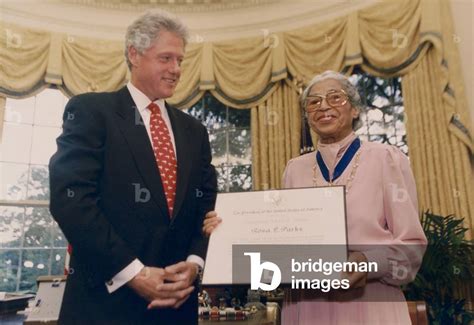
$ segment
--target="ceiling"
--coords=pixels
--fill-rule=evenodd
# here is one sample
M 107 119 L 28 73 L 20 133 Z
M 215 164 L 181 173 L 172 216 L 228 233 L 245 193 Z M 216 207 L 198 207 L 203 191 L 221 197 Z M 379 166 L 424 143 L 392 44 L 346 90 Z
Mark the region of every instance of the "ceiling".
M 203 11 L 230 10 L 238 8 L 249 8 L 264 4 L 268 4 L 280 1 L 281 0 L 63 0 L 61 2 L 79 5 L 84 5 L 99 8 L 110 8 L 126 10 L 143 10 L 158 7 L 173 12 L 190 12 Z
M 330 1 L 322 0 L 0 0 L 0 20 L 27 27 L 64 33 L 69 35 L 90 37 L 103 39 L 122 40 L 127 26 L 144 11 L 150 9 L 162 9 L 176 14 L 189 28 L 191 32 L 191 42 L 214 41 L 254 36 L 293 29 L 313 24 L 321 21 L 328 20 L 371 5 L 381 0 L 334 0 Z

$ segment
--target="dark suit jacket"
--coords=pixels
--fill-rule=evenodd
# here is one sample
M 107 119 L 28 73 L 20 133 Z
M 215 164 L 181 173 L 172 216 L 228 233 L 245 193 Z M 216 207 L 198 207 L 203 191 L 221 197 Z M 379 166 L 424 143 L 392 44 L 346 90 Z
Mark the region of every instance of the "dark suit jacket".
M 197 300 L 195 292 L 179 310 L 146 311 L 147 303 L 125 285 L 111 295 L 104 284 L 136 258 L 146 265 L 162 267 L 185 260 L 190 253 L 205 258 L 207 241 L 201 233 L 203 219 L 206 212 L 213 209 L 216 192 L 216 179 L 215 170 L 211 163 L 211 154 L 207 131 L 201 123 L 177 109 L 167 106 L 176 144 L 178 169 L 177 174 L 177 192 L 173 215 L 170 219 L 159 172 L 150 141 L 143 122 L 128 90 L 126 86 L 117 92 L 105 93 L 88 93 L 71 98 L 65 110 L 63 132 L 57 139 L 58 150 L 52 157 L 50 163 L 51 213 L 73 247 L 69 273 L 60 316 L 60 323 L 99 324 L 173 324 L 182 323 L 191 324 L 197 322 Z

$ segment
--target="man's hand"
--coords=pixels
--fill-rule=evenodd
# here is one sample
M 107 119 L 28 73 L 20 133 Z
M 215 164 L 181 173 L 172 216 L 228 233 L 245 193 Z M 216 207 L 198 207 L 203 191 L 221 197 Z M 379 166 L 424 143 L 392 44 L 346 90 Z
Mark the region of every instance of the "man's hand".
M 205 216 L 205 217 L 202 230 L 204 234 L 208 237 L 210 236 L 213 231 L 222 221 L 222 219 L 218 217 L 216 212 L 214 211 L 209 211 Z
M 366 285 L 368 272 L 351 272 L 349 273 L 345 273 L 344 272 L 343 277 L 349 280 L 350 289 L 351 288 L 356 288 L 363 287 Z M 367 263 L 368 262 L 366 257 L 363 253 L 355 251 L 356 252 L 350 252 L 348 259 L 348 262 L 354 262 L 358 263 L 363 262 Z
M 160 287 L 167 281 L 178 282 L 182 280 L 183 276 L 179 274 L 165 272 L 165 269 L 153 267 L 144 267 L 132 280 L 127 283 L 127 285 L 143 298 L 149 302 L 153 302 L 153 308 L 160 308 L 175 307 L 177 303 L 181 302 L 183 298 L 187 298 L 194 289 L 192 286 L 180 286 L 176 287 L 176 290 L 164 290 Z
M 161 292 L 177 298 L 175 302 L 170 306 L 174 308 L 178 308 L 187 300 L 194 289 L 193 284 L 198 274 L 198 266 L 196 263 L 183 261 L 173 265 L 167 266 L 164 270 L 166 275 L 164 280 L 170 281 L 165 283 L 163 282 L 156 287 Z M 164 303 L 162 299 L 150 301 L 148 309 L 158 308 L 162 307 Z

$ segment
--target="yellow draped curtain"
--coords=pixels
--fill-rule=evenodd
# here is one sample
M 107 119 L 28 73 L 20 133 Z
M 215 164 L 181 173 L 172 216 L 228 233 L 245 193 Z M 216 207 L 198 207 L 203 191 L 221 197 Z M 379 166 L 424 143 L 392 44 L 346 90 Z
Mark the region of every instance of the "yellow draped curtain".
M 418 187 L 421 208 L 442 214 L 455 214 L 466 219 L 466 225 L 472 230 L 473 202 L 472 166 L 469 158 L 473 149 L 470 123 L 456 44 L 452 41 L 453 29 L 449 0 L 385 0 L 365 9 L 353 12 L 341 17 L 294 30 L 231 41 L 194 43 L 189 45 L 183 65 L 182 77 L 175 95 L 168 101 L 180 108 L 191 107 L 207 90 L 221 102 L 232 107 L 251 110 L 254 189 L 279 187 L 281 175 L 287 160 L 299 154 L 301 119 L 297 98 L 298 90 L 293 81 L 298 79 L 306 84 L 315 74 L 331 69 L 349 74 L 355 65 L 372 74 L 383 77 L 401 76 L 405 103 L 407 134 L 411 160 Z M 113 91 L 125 84 L 129 76 L 123 55 L 123 43 L 83 38 L 64 34 L 33 30 L 9 24 L 0 23 L 5 33 L 0 33 L 0 96 L 20 98 L 31 96 L 45 87 L 53 85 L 70 95 L 91 91 Z
M 288 160 L 299 155 L 300 148 L 301 126 L 301 114 L 299 106 L 298 94 L 295 90 L 295 85 L 282 81 L 277 84 L 276 89 L 265 102 L 251 108 L 252 156 L 252 162 L 253 188 L 260 189 L 279 188 L 281 183 L 282 172 L 285 167 Z

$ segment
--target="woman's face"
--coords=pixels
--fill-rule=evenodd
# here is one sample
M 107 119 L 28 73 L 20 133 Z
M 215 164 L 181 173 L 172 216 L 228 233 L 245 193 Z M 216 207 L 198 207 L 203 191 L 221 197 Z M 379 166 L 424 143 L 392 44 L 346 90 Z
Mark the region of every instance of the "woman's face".
M 352 125 L 353 119 L 357 117 L 359 113 L 351 104 L 348 99 L 341 105 L 336 105 L 330 106 L 325 98 L 320 97 L 321 101 L 320 108 L 306 113 L 311 129 L 319 135 L 322 143 L 330 143 L 339 141 L 343 139 L 352 132 Z M 311 89 L 308 95 L 308 99 L 318 97 L 310 97 L 317 95 L 328 96 L 326 95 L 336 92 L 341 91 L 342 87 L 338 80 L 331 79 L 326 79 L 314 85 Z

